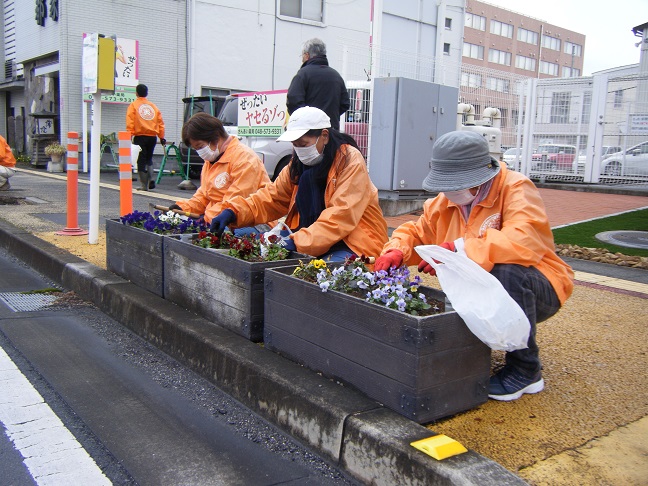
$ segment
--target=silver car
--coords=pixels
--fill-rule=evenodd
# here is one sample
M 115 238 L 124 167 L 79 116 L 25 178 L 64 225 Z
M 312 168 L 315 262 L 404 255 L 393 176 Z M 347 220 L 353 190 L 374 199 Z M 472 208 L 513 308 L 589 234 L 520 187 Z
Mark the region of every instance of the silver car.
M 520 166 L 520 159 L 522 152 L 522 148 L 509 148 L 504 152 L 502 156 L 502 160 L 506 163 L 507 167 L 512 170 L 519 170 Z
M 630 147 L 626 150 L 611 155 L 602 161 L 601 170 L 601 175 L 616 176 L 648 176 L 648 141 Z

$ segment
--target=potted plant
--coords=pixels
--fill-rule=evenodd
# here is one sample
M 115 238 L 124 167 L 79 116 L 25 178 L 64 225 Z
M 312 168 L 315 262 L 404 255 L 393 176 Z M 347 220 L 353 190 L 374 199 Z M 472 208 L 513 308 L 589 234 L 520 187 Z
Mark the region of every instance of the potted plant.
M 66 147 L 62 146 L 57 142 L 53 142 L 45 147 L 44 152 L 51 160 L 48 164 L 47 168 L 48 172 L 63 172 L 63 166 L 62 159 L 63 155 L 65 155 L 67 151 Z
M 419 285 L 418 278 L 411 279 L 406 267 L 390 273 L 369 271 L 363 261 L 350 260 L 339 266 L 332 266 L 319 259 L 296 267 L 268 269 L 265 276 L 265 347 L 283 355 L 326 376 L 352 385 L 384 405 L 419 423 L 428 422 L 473 408 L 486 401 L 490 367 L 490 349 L 472 334 L 461 318 L 447 305 L 444 292 Z
M 204 221 L 191 219 L 173 212 L 163 213 L 157 210 L 154 213 L 135 211 L 116 220 L 106 219 L 106 261 L 108 270 L 159 296 L 164 297 L 163 273 L 163 250 L 166 239 L 171 235 L 177 235 L 191 233 L 197 233 L 205 229 Z
M 219 238 L 207 232 L 202 232 L 188 237 L 177 236 L 168 239 L 164 245 L 164 298 L 193 311 L 207 319 L 255 342 L 263 340 L 264 308 L 264 277 L 266 269 L 295 264 L 308 256 L 288 251 L 280 245 L 278 241 L 265 241 L 257 235 L 237 237 L 227 231 Z

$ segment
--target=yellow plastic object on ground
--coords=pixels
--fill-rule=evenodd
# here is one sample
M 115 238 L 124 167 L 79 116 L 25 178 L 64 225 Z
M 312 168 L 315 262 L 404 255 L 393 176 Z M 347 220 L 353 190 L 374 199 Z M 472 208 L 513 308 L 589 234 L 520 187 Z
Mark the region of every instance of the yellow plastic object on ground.
M 461 444 L 455 440 L 443 434 L 438 435 L 412 442 L 410 445 L 415 448 L 438 460 L 445 459 L 452 456 L 467 452 L 467 449 Z

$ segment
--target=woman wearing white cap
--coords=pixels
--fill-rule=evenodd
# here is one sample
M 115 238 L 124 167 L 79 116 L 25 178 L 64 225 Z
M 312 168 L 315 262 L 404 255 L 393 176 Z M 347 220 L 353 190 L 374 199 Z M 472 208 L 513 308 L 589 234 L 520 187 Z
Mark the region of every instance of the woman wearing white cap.
M 425 202 L 423 215 L 416 221 L 405 223 L 395 230 L 375 264 L 376 271 L 403 264 L 420 266 L 418 270 L 435 275 L 434 269 L 414 253 L 414 246 L 435 244 L 464 254 L 498 279 L 506 290 L 525 312 L 531 324 L 528 348 L 506 353 L 506 365 L 490 379 L 488 394 L 490 398 L 507 401 L 517 399 L 525 393 L 539 393 L 544 387 L 538 348 L 535 338 L 537 323 L 554 315 L 571 294 L 573 287 L 573 270 L 556 255 L 553 237 L 541 197 L 535 185 L 524 175 L 510 170 L 490 157 L 488 144 L 482 135 L 468 131 L 454 131 L 439 137 L 432 149 L 431 169 L 423 184 L 423 190 L 441 194 Z
M 294 111 L 289 120 L 286 131 L 277 140 L 293 142 L 294 151 L 292 161 L 280 174 L 273 183 L 262 188 L 247 198 L 237 197 L 224 203 L 224 210 L 212 220 L 211 231 L 218 234 L 228 227 L 238 227 L 251 226 L 280 218 L 285 215 L 285 222 L 294 233 L 285 241 L 288 249 L 334 261 L 342 261 L 352 254 L 370 256 L 378 255 L 387 239 L 387 225 L 378 201 L 378 191 L 370 180 L 366 164 L 353 138 L 332 128 L 329 117 L 322 110 L 312 107 L 303 107 Z

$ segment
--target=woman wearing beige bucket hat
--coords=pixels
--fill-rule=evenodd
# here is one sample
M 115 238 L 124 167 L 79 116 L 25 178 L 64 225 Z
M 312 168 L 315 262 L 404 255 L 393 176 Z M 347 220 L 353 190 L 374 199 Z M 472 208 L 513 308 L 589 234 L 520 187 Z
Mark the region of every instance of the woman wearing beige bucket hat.
M 375 270 L 384 270 L 404 264 L 418 266 L 419 270 L 434 275 L 434 269 L 417 255 L 413 247 L 433 244 L 464 254 L 498 279 L 506 290 L 525 312 L 531 325 L 528 348 L 506 353 L 506 365 L 490 379 L 488 394 L 490 398 L 507 401 L 516 399 L 527 393 L 538 393 L 544 388 L 538 347 L 535 339 L 536 324 L 554 315 L 573 291 L 573 273 L 570 267 L 556 255 L 553 237 L 542 199 L 535 185 L 525 175 L 509 170 L 490 156 L 488 143 L 479 133 L 467 131 L 454 131 L 441 136 L 432 147 L 431 171 L 423 182 L 423 190 L 440 194 L 424 203 L 424 214 L 416 221 L 405 223 L 395 230 L 375 264 Z
M 379 204 L 377 189 L 370 180 L 366 164 L 353 138 L 331 127 L 330 119 L 322 110 L 312 107 L 303 107 L 292 112 L 286 131 L 277 140 L 293 142 L 294 152 L 291 162 L 279 175 L 275 181 L 246 198 L 237 197 L 224 203 L 224 210 L 212 220 L 211 231 L 215 233 L 222 232 L 225 227 L 238 227 L 255 225 L 285 216 L 285 223 L 294 233 L 285 237 L 286 248 L 332 261 L 342 261 L 353 254 L 370 256 L 379 254 L 388 237 L 386 222 Z

